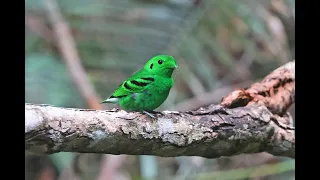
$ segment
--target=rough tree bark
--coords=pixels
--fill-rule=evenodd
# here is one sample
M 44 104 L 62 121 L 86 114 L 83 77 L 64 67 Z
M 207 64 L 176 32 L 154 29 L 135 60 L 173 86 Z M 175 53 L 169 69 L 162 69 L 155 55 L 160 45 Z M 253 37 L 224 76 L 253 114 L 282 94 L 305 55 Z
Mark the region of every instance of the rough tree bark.
M 291 115 L 284 111 L 294 102 L 295 93 L 294 89 L 294 60 L 274 71 L 263 80 L 254 84 L 246 90 L 237 90 L 224 97 L 220 105 L 213 105 L 194 111 L 181 112 L 165 111 L 157 116 L 156 120 L 138 112 L 127 112 L 117 109 L 103 111 L 99 110 L 76 109 L 55 107 L 48 105 L 25 104 L 25 148 L 29 151 L 41 154 L 49 154 L 59 152 L 104 153 L 108 154 L 153 155 L 170 157 L 177 156 L 200 156 L 210 158 L 215 158 L 223 156 L 230 156 L 243 153 L 267 152 L 271 154 L 291 157 L 295 157 L 295 138 Z

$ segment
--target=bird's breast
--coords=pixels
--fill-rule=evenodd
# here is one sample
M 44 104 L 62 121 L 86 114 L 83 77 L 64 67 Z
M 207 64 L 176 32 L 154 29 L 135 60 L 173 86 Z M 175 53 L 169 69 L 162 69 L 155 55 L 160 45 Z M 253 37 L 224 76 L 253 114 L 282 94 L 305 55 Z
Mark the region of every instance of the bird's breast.
M 156 78 L 154 84 L 153 89 L 154 87 L 154 91 L 156 91 L 161 94 L 164 93 L 169 93 L 169 92 L 171 88 L 173 83 L 173 79 L 171 78 Z

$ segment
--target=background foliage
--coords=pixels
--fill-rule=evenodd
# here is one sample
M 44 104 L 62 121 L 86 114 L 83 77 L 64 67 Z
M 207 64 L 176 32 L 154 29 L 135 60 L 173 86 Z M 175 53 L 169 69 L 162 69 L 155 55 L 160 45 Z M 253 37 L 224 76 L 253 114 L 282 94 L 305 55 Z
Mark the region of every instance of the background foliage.
M 85 69 L 91 83 L 100 98 L 107 98 L 121 82 L 138 69 L 151 57 L 158 54 L 171 54 L 176 58 L 179 65 L 178 71 L 174 74 L 175 84 L 168 99 L 159 109 L 182 110 L 196 109 L 211 103 L 218 103 L 224 95 L 231 91 L 234 87 L 243 88 L 252 81 L 256 81 L 268 74 L 272 70 L 294 58 L 295 43 L 294 24 L 295 0 L 244 0 L 240 1 L 228 0 L 208 0 L 204 1 L 198 0 L 83 0 L 56 0 L 60 10 L 72 33 L 81 62 Z M 42 103 L 65 107 L 88 108 L 87 103 L 73 82 L 69 71 L 59 50 L 55 35 L 48 17 L 48 11 L 43 1 L 31 0 L 25 0 L 25 12 L 26 22 L 25 26 L 26 82 L 25 87 L 26 103 Z M 264 154 L 260 154 L 248 161 L 245 155 L 228 159 L 226 163 L 223 158 L 212 160 L 194 157 L 164 158 L 145 156 L 126 156 L 125 161 L 121 162 L 116 173 L 111 179 L 138 179 L 155 176 L 159 179 L 200 179 L 205 177 L 196 176 L 204 173 L 269 163 L 273 164 L 285 159 Z M 26 154 L 26 179 L 57 179 L 65 168 L 70 165 L 80 179 L 94 179 L 103 168 L 102 155 L 73 155 L 69 153 L 60 153 L 47 157 L 42 157 Z M 282 173 L 281 177 L 285 179 L 295 178 L 293 173 Z M 231 87 L 230 91 L 224 91 L 219 94 L 215 94 L 220 88 Z M 204 101 L 198 98 L 205 95 L 211 97 Z M 294 105 L 290 110 L 294 117 Z M 275 177 L 271 176 L 269 178 L 279 179 L 280 175 Z

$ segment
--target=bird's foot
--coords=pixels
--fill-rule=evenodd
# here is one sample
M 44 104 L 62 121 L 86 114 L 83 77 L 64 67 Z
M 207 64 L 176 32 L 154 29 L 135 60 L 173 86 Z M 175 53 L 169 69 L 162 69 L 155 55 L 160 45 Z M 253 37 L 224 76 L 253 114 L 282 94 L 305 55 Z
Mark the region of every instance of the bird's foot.
M 157 111 L 148 111 L 154 114 L 159 114 L 163 116 L 164 116 L 166 115 L 161 112 Z
M 143 113 L 154 119 L 157 119 L 155 115 L 158 114 L 163 115 L 161 116 L 165 116 L 162 112 L 154 111 L 143 111 Z
M 154 119 L 156 119 L 156 118 L 151 112 L 143 111 L 143 113 Z

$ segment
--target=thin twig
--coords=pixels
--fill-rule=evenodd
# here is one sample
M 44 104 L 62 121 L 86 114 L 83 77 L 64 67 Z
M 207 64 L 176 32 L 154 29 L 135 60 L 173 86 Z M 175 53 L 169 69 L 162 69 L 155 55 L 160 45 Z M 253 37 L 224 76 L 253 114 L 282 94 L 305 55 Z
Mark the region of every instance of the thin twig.
M 35 33 L 39 36 L 43 38 L 45 40 L 49 42 L 53 42 L 53 39 L 52 34 L 49 28 L 44 25 L 39 18 L 31 15 L 26 14 L 25 17 L 25 23 L 28 28 L 31 32 Z
M 100 100 L 91 84 L 87 76 L 84 68 L 82 67 L 80 58 L 76 49 L 74 40 L 71 35 L 68 25 L 64 20 L 61 14 L 58 6 L 55 0 L 45 0 L 46 5 L 48 10 L 48 16 L 53 28 L 53 31 L 57 40 L 58 47 L 63 57 L 70 72 L 73 81 L 76 85 L 81 93 L 84 97 L 88 103 L 88 106 L 93 109 L 103 109 L 103 106 L 99 104 Z
M 73 81 L 78 88 L 81 94 L 86 100 L 88 104 L 89 108 L 102 110 L 103 106 L 99 103 L 101 100 L 97 95 L 97 94 L 89 81 L 87 74 L 81 63 L 81 61 L 76 48 L 74 40 L 70 32 L 68 25 L 64 20 L 60 12 L 57 2 L 54 0 L 46 0 L 45 2 L 47 6 L 48 12 L 48 16 L 51 22 L 55 36 L 57 40 L 58 47 L 63 57 L 70 72 Z M 117 169 L 112 166 L 106 166 L 108 167 L 101 166 L 101 170 L 98 176 L 99 178 L 104 177 L 103 179 L 112 179 L 114 173 Z M 106 157 L 102 159 L 102 164 L 110 164 L 109 162 L 117 161 L 121 164 L 125 158 L 120 156 L 110 156 L 106 155 Z

